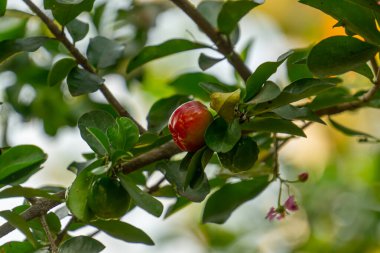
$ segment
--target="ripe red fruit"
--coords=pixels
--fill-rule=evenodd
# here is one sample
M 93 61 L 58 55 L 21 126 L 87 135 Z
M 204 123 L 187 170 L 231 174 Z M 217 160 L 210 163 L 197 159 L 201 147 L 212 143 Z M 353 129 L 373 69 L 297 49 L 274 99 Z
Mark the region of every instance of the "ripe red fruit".
M 189 101 L 191 102 L 184 103 L 173 112 L 169 120 L 169 129 L 172 135 L 174 141 L 181 150 L 190 152 L 194 152 L 200 148 L 204 145 L 204 135 L 207 128 L 213 120 L 213 118 L 211 114 L 208 110 L 206 106 L 201 103 L 197 101 Z

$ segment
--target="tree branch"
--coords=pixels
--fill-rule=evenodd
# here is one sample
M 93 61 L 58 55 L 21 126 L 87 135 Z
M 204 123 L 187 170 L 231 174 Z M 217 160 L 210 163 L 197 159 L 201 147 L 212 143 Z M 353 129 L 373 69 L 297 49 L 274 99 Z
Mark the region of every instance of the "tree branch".
M 40 218 L 41 223 L 44 230 L 46 234 L 50 245 L 51 253 L 57 253 L 58 251 L 57 244 L 56 246 L 55 241 L 48 225 L 45 214 L 43 214 Z
M 74 44 L 70 42 L 63 31 L 46 15 L 30 0 L 23 0 L 28 7 L 37 15 L 48 28 L 57 40 L 61 42 L 68 50 L 71 54 L 76 60 L 79 65 L 80 65 L 86 70 L 91 73 L 96 74 L 95 70 L 84 56 L 80 52 L 75 46 Z M 121 117 L 122 116 L 127 117 L 134 121 L 134 123 L 138 126 L 140 133 L 144 133 L 146 131 L 129 113 L 117 100 L 104 83 L 100 86 L 100 90 L 108 102 L 108 103 L 112 105 Z
M 214 43 L 218 49 L 219 52 L 224 55 L 239 74 L 245 82 L 249 78 L 252 73 L 251 72 L 242 60 L 238 54 L 234 51 L 233 47 L 230 42 L 217 31 L 197 10 L 188 0 L 170 0 L 186 13 L 198 26 Z

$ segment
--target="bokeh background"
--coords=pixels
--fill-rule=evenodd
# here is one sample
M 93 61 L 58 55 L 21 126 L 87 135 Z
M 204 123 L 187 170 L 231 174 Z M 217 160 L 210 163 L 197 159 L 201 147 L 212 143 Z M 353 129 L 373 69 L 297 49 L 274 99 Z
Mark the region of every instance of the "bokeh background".
M 295 178 L 300 172 L 308 172 L 310 176 L 308 182 L 291 186 L 291 193 L 296 196 L 300 210 L 281 221 L 268 222 L 265 216 L 270 207 L 276 204 L 279 184 L 274 183 L 256 199 L 240 207 L 224 225 L 201 225 L 202 204 L 193 204 L 167 219 L 155 218 L 144 212 L 136 209 L 122 219 L 148 232 L 156 243 L 154 247 L 124 243 L 100 233 L 94 237 L 106 245 L 105 253 L 128 252 L 158 252 L 169 253 L 173 252 L 190 253 L 198 252 L 283 253 L 297 252 L 380 253 L 380 144 L 359 143 L 357 139 L 345 136 L 326 125 L 314 124 L 306 130 L 307 138 L 293 140 L 280 151 L 280 167 L 282 175 L 290 179 Z M 263 62 L 276 60 L 278 56 L 292 48 L 304 48 L 332 35 L 345 34 L 342 28 L 332 28 L 336 22 L 325 14 L 292 0 L 267 0 L 263 5 L 256 8 L 241 21 L 241 37 L 236 47 L 237 51 L 241 51 L 247 43 L 253 43 L 247 59 L 248 67 L 253 70 Z M 23 185 L 36 187 L 47 185 L 69 186 L 75 176 L 65 168 L 74 160 L 82 160 L 81 153 L 91 151 L 75 127 L 60 127 L 54 135 L 46 135 L 42 119 L 24 118 L 6 103 L 0 106 L 2 145 L 34 144 L 42 148 L 49 157 L 42 170 Z M 137 81 L 118 74 L 106 75 L 106 82 L 117 97 L 143 125 L 150 106 L 160 98 L 172 95 L 175 91 L 166 84 L 177 75 L 187 71 L 200 71 L 196 61 L 200 52 L 188 52 L 150 63 L 146 66 L 144 79 Z M 209 41 L 188 18 L 167 0 L 155 1 L 140 0 L 135 2 L 146 5 L 162 7 L 158 12 L 154 9 L 144 12 L 144 18 L 151 19 L 156 15 L 155 25 L 151 27 L 146 35 L 147 44 L 156 44 L 172 38 L 183 38 Z M 333 118 L 339 122 L 380 137 L 380 113 L 373 109 L 363 109 L 356 112 L 347 112 Z M 129 9 L 130 1 L 110 0 L 106 10 L 109 14 L 103 22 L 102 35 L 112 37 L 131 34 L 130 29 L 109 29 L 108 24 L 112 22 L 114 10 L 121 8 Z M 227 63 L 220 63 L 206 71 L 215 75 L 223 81 L 231 84 L 235 78 L 232 68 Z M 20 72 L 5 71 L 0 73 L 0 101 L 9 94 L 4 91 L 14 84 Z M 368 87 L 370 83 L 356 74 L 348 73 L 342 76 L 348 88 L 359 89 Z M 17 99 L 27 105 L 37 96 L 32 84 L 24 86 Z M 39 65 L 52 60 L 44 50 L 39 50 L 29 55 Z M 271 78 L 284 87 L 288 82 L 284 66 Z M 0 210 L 8 209 L 21 203 L 22 199 L 0 200 Z M 23 236 L 16 231 L 0 239 L 0 244 L 13 240 L 23 240 Z M 10 8 L 28 11 L 21 1 L 7 1 Z M 98 103 L 106 102 L 100 94 L 90 94 L 90 99 Z M 36 27 L 36 20 L 30 19 L 26 25 L 31 34 Z M 53 119 L 55 111 L 42 106 L 41 110 Z M 88 42 L 88 38 L 76 44 L 84 52 Z M 0 27 L 10 27 L 12 20 L 0 20 Z M 82 14 L 80 20 L 88 20 L 87 14 Z M 94 230 L 82 231 L 77 233 L 92 233 Z M 97 6 L 106 1 L 96 1 Z M 41 6 L 43 1 L 34 1 Z M 95 27 L 91 27 L 89 38 Z M 165 204 L 171 203 L 163 198 Z M 192 1 L 195 5 L 201 1 Z

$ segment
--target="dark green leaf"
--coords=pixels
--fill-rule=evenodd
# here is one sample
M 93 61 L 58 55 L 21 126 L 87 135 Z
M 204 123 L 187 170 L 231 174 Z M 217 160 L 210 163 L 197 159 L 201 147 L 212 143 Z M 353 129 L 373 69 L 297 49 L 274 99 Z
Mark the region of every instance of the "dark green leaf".
M 332 126 L 339 131 L 344 134 L 348 136 L 355 136 L 367 138 L 375 140 L 380 140 L 375 137 L 369 134 L 359 131 L 349 128 L 346 127 L 338 123 L 330 118 L 329 119 L 329 120 Z
M 50 38 L 41 36 L 36 36 L 38 37 L 32 37 L 13 40 L 5 40 L 0 42 L 0 63 L 4 61 L 8 58 L 15 54 L 22 52 L 33 52 L 35 51 L 45 44 Z
M 313 75 L 308 68 L 306 64 L 307 62 L 306 60 L 310 50 L 309 48 L 305 48 L 301 49 L 295 49 L 293 54 L 289 56 L 287 61 L 286 64 L 288 77 L 291 82 L 304 78 L 311 78 L 314 76 Z
M 220 224 L 224 223 L 239 206 L 248 201 L 253 199 L 259 195 L 268 185 L 269 181 L 267 176 L 263 176 L 250 180 L 232 184 L 227 184 L 211 195 L 206 203 L 202 219 L 203 223 L 216 223 Z
M 280 107 L 273 110 L 273 112 L 280 116 L 281 118 L 289 120 L 296 120 L 294 119 L 312 121 L 324 124 L 324 123 L 310 108 L 306 107 L 298 107 L 290 105 L 287 105 Z
M 225 120 L 221 118 L 216 118 L 211 124 L 206 131 L 205 136 L 205 141 L 208 147 L 210 147 L 213 151 L 218 152 L 227 152 L 233 148 L 240 138 L 241 132 L 240 126 L 238 120 L 234 120 L 232 123 L 228 124 Z
M 95 177 L 94 173 L 91 173 L 93 169 L 103 165 L 103 160 L 97 160 L 91 164 L 86 168 L 80 172 L 78 176 L 75 179 L 68 191 L 67 199 L 66 204 L 72 214 L 79 220 L 83 221 L 87 221 L 91 219 L 94 215 L 88 206 L 87 202 L 87 195 L 88 197 L 90 187 Z
M 47 157 L 45 153 L 39 148 L 35 146 L 29 145 L 21 145 L 10 148 L 0 155 L 0 186 L 6 184 L 15 184 L 25 180 L 33 174 L 39 169 L 41 164 L 45 161 Z
M 361 66 L 374 57 L 378 50 L 378 48 L 372 45 L 349 36 L 335 36 L 323 40 L 313 47 L 309 54 L 307 64 L 312 73 L 320 77 L 342 74 L 346 72 L 354 70 Z
M 243 130 L 253 132 L 265 132 L 282 133 L 299 136 L 306 137 L 306 136 L 302 129 L 300 128 L 292 122 L 288 120 L 271 118 L 254 118 L 254 119 L 241 125 L 242 129 Z
M 27 241 L 20 242 L 18 241 L 12 241 L 6 243 L 1 246 L 0 247 L 0 252 L 5 253 L 30 253 L 34 252 L 34 247 Z
M 0 3 L 0 18 L 2 15 L 3 17 L 6 11 L 7 1 L 8 0 L 1 0 Z
M 182 160 L 180 167 L 181 171 L 186 171 L 186 175 L 183 187 L 186 189 L 190 186 L 191 188 L 195 189 L 198 183 L 202 183 L 203 181 L 203 177 L 206 177 L 204 170 L 207 164 L 211 158 L 213 152 L 206 147 L 199 150 L 194 153 L 187 153 L 186 157 Z
M 112 126 L 107 129 L 107 135 L 112 147 L 117 150 L 128 151 L 138 142 L 139 138 L 139 130 L 135 123 L 130 119 L 125 117 L 120 117 L 116 119 L 116 123 Z
M 0 216 L 7 220 L 10 224 L 24 234 L 30 243 L 35 247 L 38 245 L 36 244 L 38 244 L 33 235 L 29 229 L 29 227 L 26 221 L 19 215 L 13 212 L 6 210 L 7 211 L 2 211 L 0 212 Z
M 95 0 L 85 0 L 78 2 L 80 1 L 65 1 L 65 3 L 61 2 L 64 0 L 44 0 L 44 5 L 45 9 L 50 9 L 52 12 L 54 17 L 61 25 L 65 25 L 74 19 L 80 14 L 83 12 L 92 10 L 93 6 Z
M 69 73 L 67 77 L 67 82 L 70 93 L 73 96 L 79 96 L 85 94 L 94 92 L 98 90 L 103 83 L 104 79 L 95 74 L 89 72 L 83 69 L 77 67 L 72 69 Z
M 48 199 L 57 200 L 57 201 L 61 200 L 57 197 L 48 193 L 47 191 L 43 190 L 26 187 L 22 187 L 22 186 L 17 185 L 12 187 L 5 189 L 0 192 L 0 198 L 24 197 L 26 198 L 41 197 Z
M 274 99 L 280 95 L 281 91 L 279 87 L 274 82 L 268 81 L 266 82 L 265 82 L 262 88 L 256 96 L 251 100 L 247 103 L 256 104 L 257 104 L 269 101 Z
M 209 94 L 216 93 L 214 92 L 219 92 L 226 93 L 235 91 L 238 88 L 235 86 L 229 85 L 225 85 L 220 83 L 210 82 L 201 82 L 200 81 L 199 86 Z M 210 99 L 208 95 L 208 100 Z
M 77 66 L 77 65 L 76 61 L 72 58 L 63 58 L 55 63 L 49 73 L 47 82 L 49 86 L 53 86 L 61 83 L 66 77 L 73 68 Z
M 153 215 L 159 218 L 163 211 L 163 207 L 162 203 L 153 197 L 148 193 L 141 190 L 133 181 L 129 176 L 122 174 L 118 174 L 118 176 L 120 180 L 122 185 L 129 194 L 133 200 L 135 204 L 148 212 Z
M 370 10 L 374 11 L 378 13 L 380 13 L 380 6 L 377 2 L 376 0 L 349 0 L 347 1 L 358 5 L 362 7 L 364 7 Z
M 342 0 L 338 1 L 324 0 L 300 0 L 300 2 L 308 5 L 318 9 L 322 11 L 336 19 L 339 23 L 344 24 L 344 27 L 350 31 L 363 37 L 369 42 L 376 45 L 380 45 L 380 34 L 376 26 L 376 23 L 374 13 L 369 9 L 353 3 L 352 0 Z
M 218 16 L 223 6 L 223 2 L 221 1 L 203 1 L 197 6 L 197 10 L 213 27 L 217 27 L 217 24 Z
M 121 57 L 124 47 L 116 42 L 101 36 L 96 37 L 91 39 L 87 51 L 87 56 L 91 64 L 100 69 L 109 67 L 116 64 L 117 60 Z
M 348 89 L 344 87 L 335 87 L 323 92 L 322 92 L 313 100 L 311 104 L 308 105 L 309 108 L 315 111 L 321 109 L 333 106 L 341 103 L 350 102 L 356 100 L 350 93 Z
M 260 5 L 252 1 L 240 0 L 237 1 L 229 1 L 225 2 L 218 16 L 217 21 L 218 27 L 220 31 L 221 32 L 228 35 L 229 34 L 235 29 L 238 24 L 239 20 L 243 17 L 251 10 L 255 7 Z
M 276 72 L 278 68 L 293 52 L 294 51 L 290 51 L 280 56 L 276 62 L 266 62 L 260 65 L 255 71 L 248 79 L 246 83 L 246 94 L 245 101 L 248 101 L 256 95 L 260 90 L 265 82 L 266 81 Z
M 370 81 L 374 80 L 374 74 L 371 69 L 368 65 L 369 64 L 362 64 L 362 65 L 352 70 L 355 72 L 364 76 L 365 77 L 367 77 Z
M 107 153 L 107 151 L 99 141 L 87 130 L 90 128 L 97 128 L 105 134 L 107 133 L 107 129 L 115 124 L 115 120 L 112 115 L 104 111 L 91 111 L 81 116 L 81 117 L 78 121 L 78 126 L 82 137 L 95 152 L 103 155 Z
M 171 86 L 180 94 L 191 95 L 195 97 L 197 97 L 203 100 L 204 101 L 208 101 L 210 100 L 209 95 L 204 89 L 200 87 L 199 83 L 220 83 L 220 82 L 216 77 L 200 72 L 193 72 L 191 73 L 186 73 L 181 75 L 177 77 L 169 83 L 169 86 Z
M 170 117 L 174 110 L 184 103 L 190 100 L 188 96 L 180 95 L 175 95 L 170 97 L 161 99 L 154 103 L 149 112 L 147 117 L 148 125 L 148 130 L 154 132 L 158 133 L 162 131 L 167 125 Z
M 201 53 L 198 59 L 198 64 L 200 68 L 204 71 L 208 69 L 216 64 L 221 61 L 225 59 L 223 58 L 216 58 L 208 56 L 202 53 Z
M 101 130 L 99 128 L 93 127 L 88 127 L 87 130 L 92 136 L 93 139 L 97 141 L 100 146 L 101 146 L 104 151 L 105 149 L 106 154 L 110 154 L 111 153 L 110 148 L 110 144 L 106 134 Z
M 80 41 L 81 40 L 85 37 L 89 30 L 89 24 L 83 22 L 77 19 L 74 19 L 67 24 L 66 27 L 72 38 L 74 42 Z
M 93 226 L 99 229 L 109 235 L 113 237 L 127 242 L 136 243 L 141 243 L 149 245 L 154 245 L 154 243 L 150 237 L 142 230 L 131 225 L 117 220 L 113 220 L 105 221 L 100 220 L 89 223 L 89 225 Z
M 58 253 L 97 253 L 102 251 L 105 247 L 103 244 L 96 240 L 90 237 L 84 236 L 78 236 L 69 239 L 64 242 L 59 248 Z
M 207 46 L 203 44 L 197 43 L 183 39 L 173 39 L 165 42 L 159 45 L 151 46 L 144 47 L 141 52 L 131 60 L 126 71 L 130 72 L 135 69 L 150 61 L 170 55 L 185 51 L 193 50 L 195 49 L 206 48 Z

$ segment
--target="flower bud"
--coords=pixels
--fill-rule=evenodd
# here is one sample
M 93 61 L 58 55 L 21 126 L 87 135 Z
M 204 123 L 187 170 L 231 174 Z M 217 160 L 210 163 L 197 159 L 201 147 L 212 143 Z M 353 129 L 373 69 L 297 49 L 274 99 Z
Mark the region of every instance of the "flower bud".
M 301 182 L 306 182 L 308 180 L 309 174 L 306 172 L 304 172 L 298 175 L 298 180 Z

